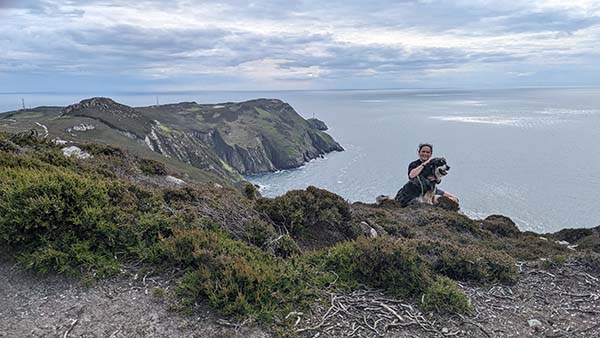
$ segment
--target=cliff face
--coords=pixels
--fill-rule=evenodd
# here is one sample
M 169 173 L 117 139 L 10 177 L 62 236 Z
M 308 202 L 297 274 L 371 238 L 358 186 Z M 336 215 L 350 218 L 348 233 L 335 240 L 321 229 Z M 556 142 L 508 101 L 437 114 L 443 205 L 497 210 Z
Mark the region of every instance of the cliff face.
M 14 132 L 43 126 L 50 137 L 68 141 L 85 141 L 117 145 L 135 149 L 132 143 L 152 151 L 235 181 L 241 179 L 240 174 L 254 174 L 298 167 L 310 160 L 332 151 L 343 151 L 342 147 L 329 136 L 301 117 L 290 105 L 279 100 L 261 99 L 237 103 L 225 103 L 214 105 L 198 104 L 194 102 L 135 108 L 120 104 L 108 98 L 91 98 L 58 110 L 40 110 L 34 109 L 9 113 L 11 123 L 3 123 L 0 116 L 0 128 Z M 87 128 L 73 128 L 83 124 Z
M 343 151 L 342 147 L 327 134 L 315 128 L 298 114 L 290 105 L 279 100 L 267 99 L 260 99 L 237 103 L 225 103 L 214 105 L 201 105 L 194 103 L 186 103 L 157 107 L 146 107 L 137 109 L 169 127 L 196 138 L 213 150 L 222 160 L 241 174 L 253 174 L 297 167 L 313 159 L 332 151 Z M 168 120 L 164 118 L 165 112 L 171 116 Z

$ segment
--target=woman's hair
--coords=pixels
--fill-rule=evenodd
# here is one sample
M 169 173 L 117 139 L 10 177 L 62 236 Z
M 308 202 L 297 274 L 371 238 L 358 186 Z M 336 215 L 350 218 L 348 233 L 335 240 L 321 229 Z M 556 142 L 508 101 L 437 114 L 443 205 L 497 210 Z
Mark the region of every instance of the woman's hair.
M 423 147 L 429 147 L 432 153 L 433 153 L 433 145 L 428 143 L 420 143 L 418 147 L 418 151 L 420 152 Z

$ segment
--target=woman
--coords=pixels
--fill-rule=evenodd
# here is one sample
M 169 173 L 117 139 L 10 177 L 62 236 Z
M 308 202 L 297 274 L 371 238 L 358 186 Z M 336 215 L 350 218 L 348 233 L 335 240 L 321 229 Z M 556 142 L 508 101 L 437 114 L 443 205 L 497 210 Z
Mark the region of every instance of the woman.
M 419 159 L 416 160 L 410 163 L 408 167 L 408 175 L 409 179 L 416 177 L 421 173 L 423 169 L 432 158 L 433 148 L 432 144 L 425 143 L 419 144 L 418 153 Z M 445 196 L 459 204 L 459 199 L 452 194 L 444 191 L 436 187 L 436 190 L 434 198 L 434 203 L 436 203 L 440 196 Z

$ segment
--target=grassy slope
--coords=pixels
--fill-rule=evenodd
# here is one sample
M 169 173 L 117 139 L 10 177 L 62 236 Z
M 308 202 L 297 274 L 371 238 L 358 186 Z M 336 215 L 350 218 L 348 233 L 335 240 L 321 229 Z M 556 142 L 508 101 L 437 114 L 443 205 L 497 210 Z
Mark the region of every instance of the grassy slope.
M 46 132 L 40 124 L 46 126 L 49 132 L 48 139 L 58 139 L 76 143 L 94 143 L 122 147 L 139 156 L 164 162 L 170 167 L 193 180 L 204 182 L 214 182 L 228 185 L 232 184 L 231 179 L 188 165 L 176 159 L 166 157 L 149 149 L 146 145 L 138 142 L 102 122 L 97 119 L 81 116 L 61 116 L 62 107 L 54 107 L 47 109 L 42 107 L 29 110 L 9 113 L 0 116 L 0 131 L 18 132 L 35 129 L 41 137 Z M 80 124 L 93 125 L 95 129 L 82 132 L 68 133 L 67 129 Z
M 226 315 L 249 316 L 284 327 L 289 323 L 281 319 L 292 310 L 302 309 L 315 300 L 328 288 L 354 288 L 362 284 L 381 289 L 396 297 L 420 301 L 423 309 L 464 313 L 470 310 L 467 298 L 455 284 L 455 280 L 477 283 L 511 283 L 516 277 L 515 260 L 547 257 L 552 262 L 560 262 L 573 253 L 550 240 L 544 241 L 535 234 L 515 232 L 511 224 L 500 219 L 476 221 L 451 211 L 428 207 L 400 209 L 392 203 L 379 207 L 359 203 L 351 205 L 335 194 L 312 187 L 303 191 L 293 191 L 276 199 L 256 198 L 251 188 L 246 189 L 246 198 L 234 190 L 191 181 L 181 188 L 165 182 L 160 162 L 152 162 L 149 171 L 147 161 L 112 147 L 90 145 L 85 148 L 95 155 L 91 160 L 64 159 L 59 147 L 37 137 L 0 135 L 0 176 L 10 178 L 0 181 L 0 243 L 9 251 L 2 254 L 14 257 L 27 267 L 40 271 L 52 271 L 96 278 L 118 272 L 120 265 L 135 261 L 161 268 L 178 267 L 181 272 L 178 293 L 183 306 L 206 301 Z M 578 236 L 573 232 L 561 234 L 591 244 L 600 243 L 596 229 Z M 376 238 L 364 238 L 358 225 L 363 222 L 370 224 L 383 236 Z M 589 252 L 586 258 L 598 267 L 600 262 L 596 253 Z

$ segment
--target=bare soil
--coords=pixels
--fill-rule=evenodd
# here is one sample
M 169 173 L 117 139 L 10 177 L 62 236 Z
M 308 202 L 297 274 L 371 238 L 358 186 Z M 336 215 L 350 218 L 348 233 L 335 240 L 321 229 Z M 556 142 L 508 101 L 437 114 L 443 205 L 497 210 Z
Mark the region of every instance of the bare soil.
M 174 303 L 170 298 L 175 279 L 165 275 L 139 274 L 127 271 L 117 277 L 97 282 L 90 286 L 85 286 L 79 281 L 55 275 L 43 276 L 25 271 L 11 262 L 0 261 L 0 338 L 42 337 L 109 337 L 113 338 L 130 337 L 249 337 L 255 338 L 270 337 L 270 335 L 257 328 L 232 324 L 214 315 L 214 311 L 199 305 L 192 315 L 185 315 L 173 310 Z
M 571 259 L 561 266 L 542 269 L 543 261 L 520 262 L 520 279 L 513 285 L 489 285 L 484 287 L 459 283 L 471 301 L 475 311 L 469 316 L 430 314 L 420 312 L 417 303 L 392 299 L 378 290 L 364 289 L 348 293 L 325 292 L 326 296 L 306 313 L 294 312 L 288 316 L 296 335 L 300 337 L 570 337 L 600 337 L 600 274 Z M 0 269 L 0 337 L 256 337 L 272 337 L 270 333 L 254 324 L 221 317 L 213 310 L 199 304 L 190 316 L 173 310 L 172 290 L 175 278 L 167 273 L 157 274 L 126 271 L 117 277 L 85 286 L 81 282 L 56 275 L 42 276 L 25 271 L 9 262 L 1 261 Z
M 306 316 L 294 314 L 298 319 L 296 325 L 301 337 L 481 337 L 485 338 L 506 337 L 600 337 L 600 273 L 592 272 L 584 265 L 572 260 L 561 266 L 545 270 L 540 268 L 541 260 L 519 263 L 520 274 L 518 282 L 513 285 L 490 285 L 484 287 L 458 283 L 469 297 L 475 311 L 469 316 L 426 314 L 419 311 L 417 304 L 391 299 L 376 290 L 360 290 L 347 294 L 329 293 L 329 298 L 314 306 L 312 312 Z

